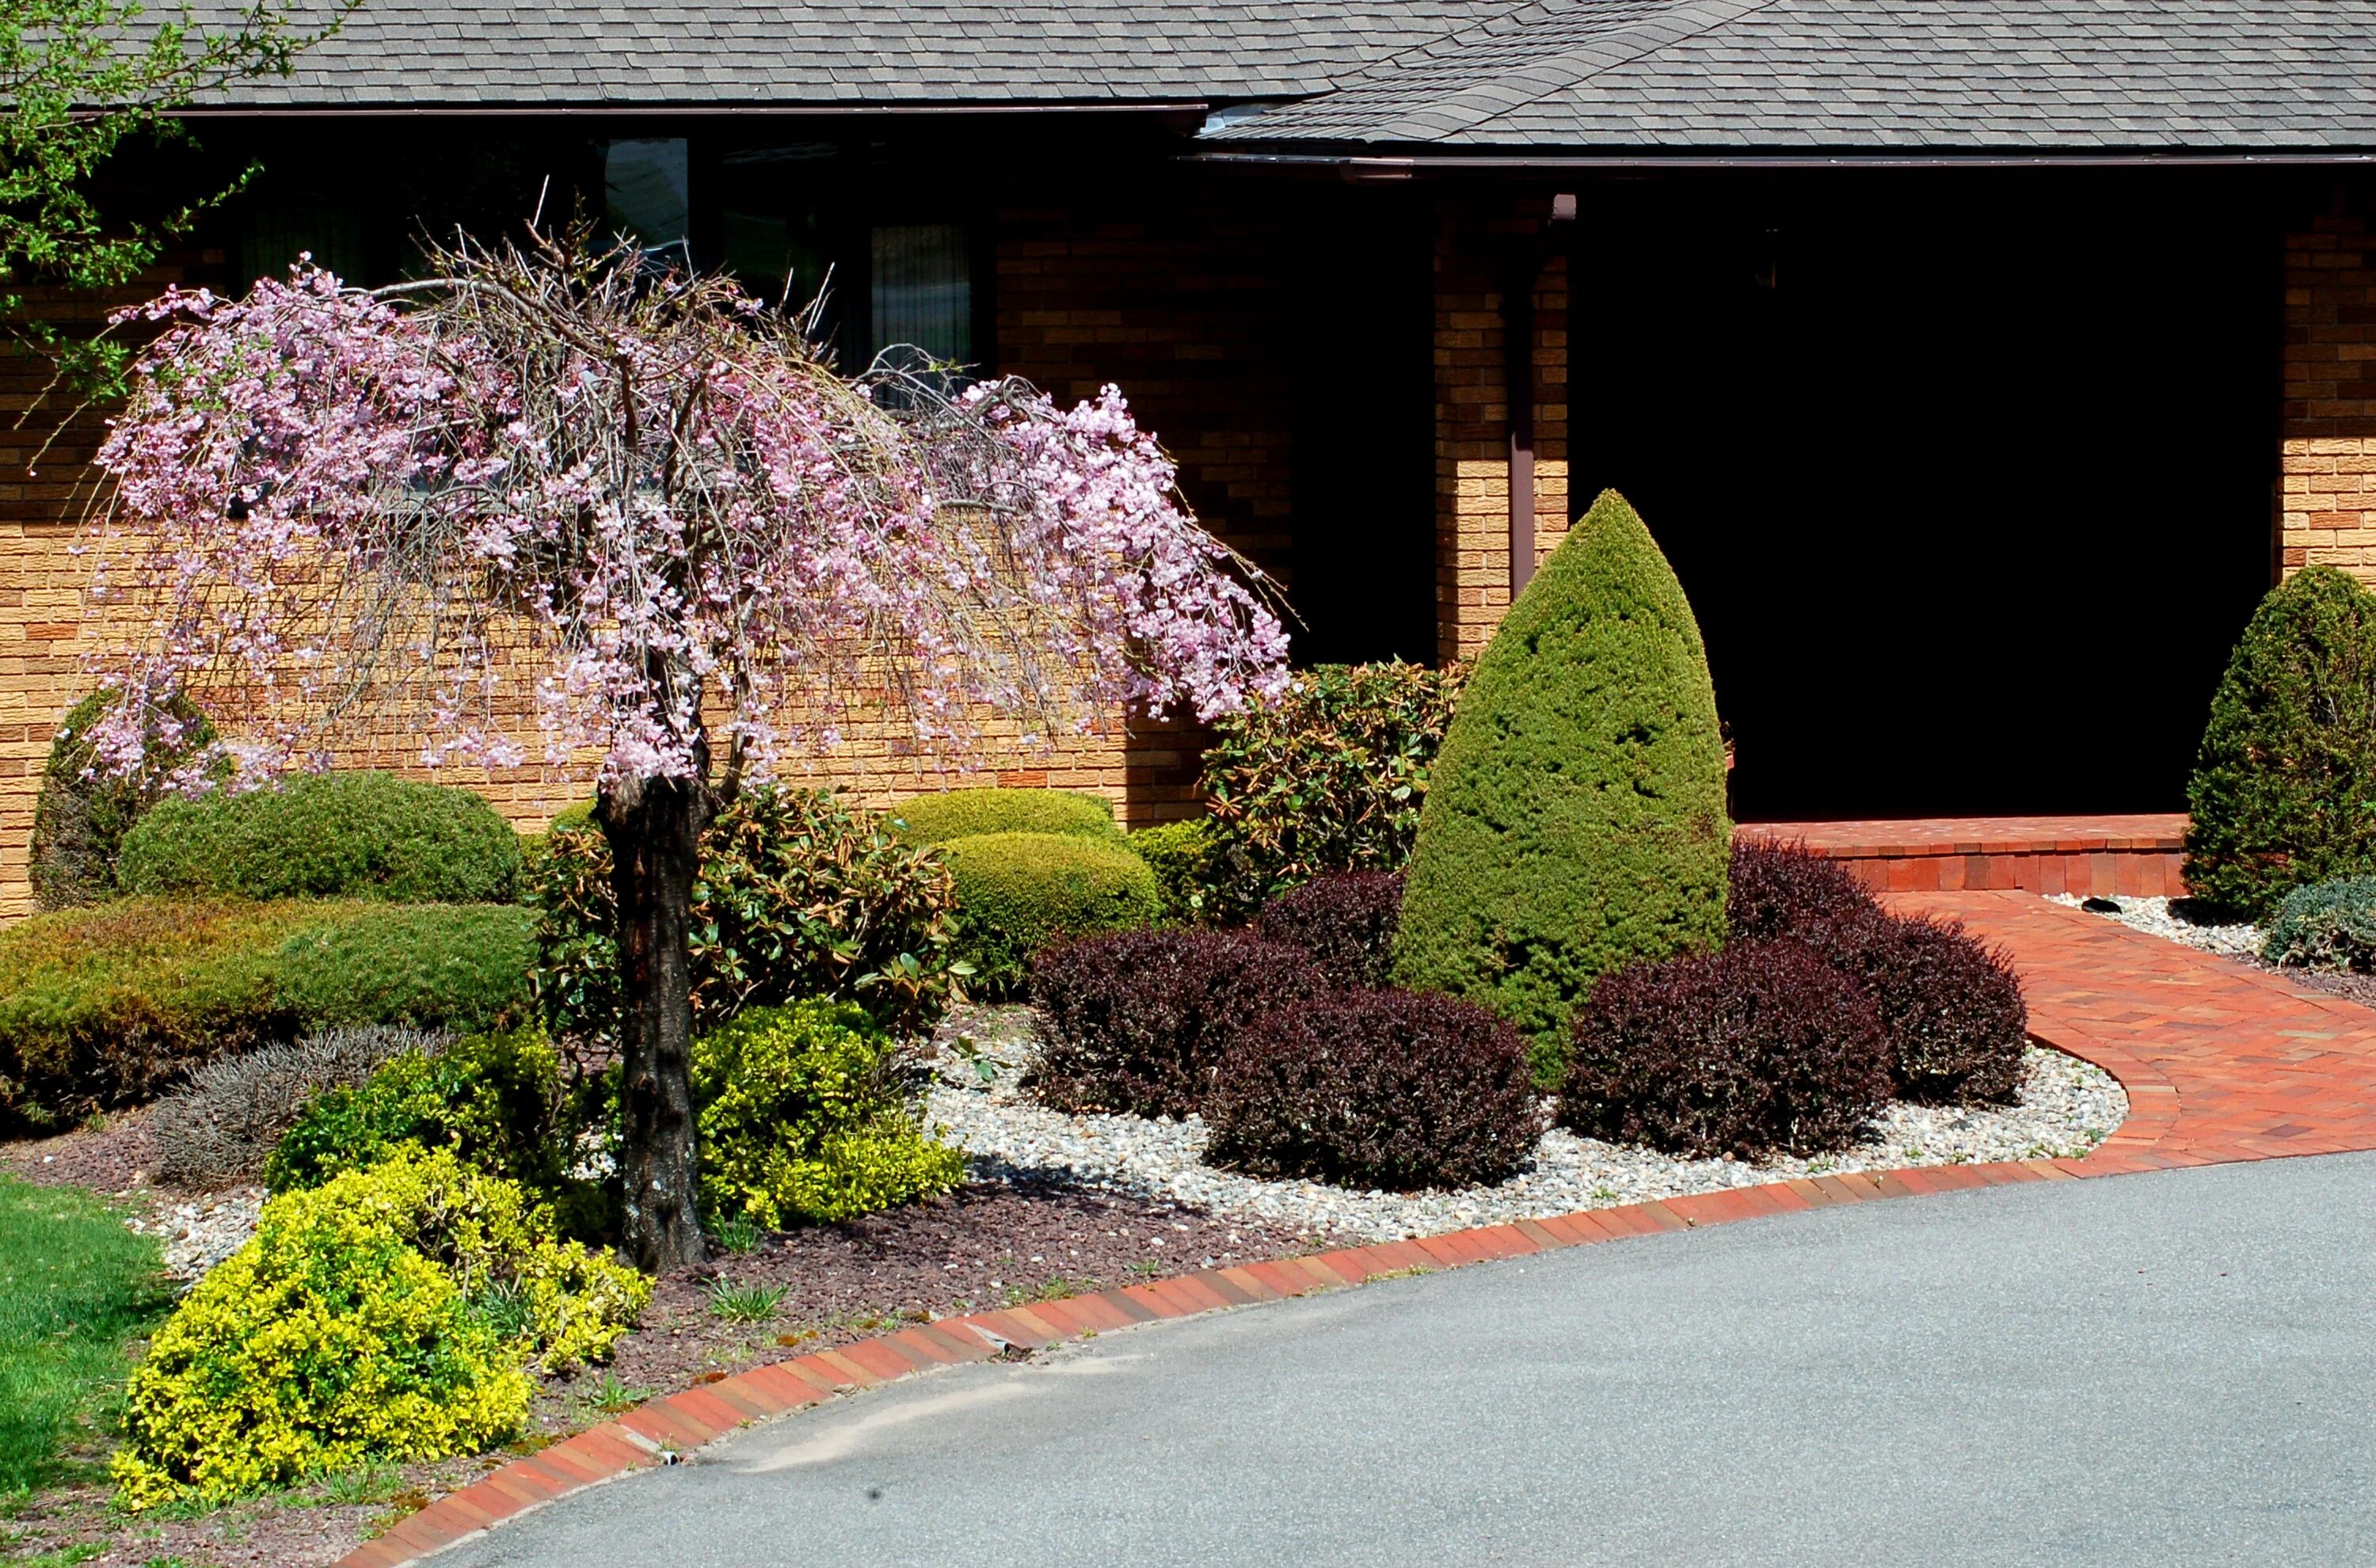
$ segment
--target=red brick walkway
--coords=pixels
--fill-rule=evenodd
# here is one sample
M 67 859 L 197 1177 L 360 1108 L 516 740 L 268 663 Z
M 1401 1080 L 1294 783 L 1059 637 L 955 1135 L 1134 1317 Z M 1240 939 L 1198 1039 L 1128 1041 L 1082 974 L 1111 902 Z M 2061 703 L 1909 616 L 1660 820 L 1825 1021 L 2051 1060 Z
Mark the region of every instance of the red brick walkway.
M 497 1470 L 426 1508 L 345 1557 L 338 1568 L 394 1568 L 473 1535 L 511 1515 L 695 1449 L 742 1425 L 920 1372 L 1143 1323 L 1360 1284 L 1375 1277 L 1835 1205 L 2002 1184 L 2080 1178 L 2218 1162 L 2376 1148 L 2376 1011 L 2295 986 L 2238 962 L 2216 958 L 2024 892 L 1894 894 L 1893 908 L 1953 916 L 2011 952 L 2023 973 L 2036 1036 L 2112 1071 L 2131 1095 L 2131 1120 L 2086 1158 L 1942 1167 L 1790 1181 L 1225 1269 L 1016 1309 L 942 1320 L 882 1338 L 765 1366 L 659 1400 Z

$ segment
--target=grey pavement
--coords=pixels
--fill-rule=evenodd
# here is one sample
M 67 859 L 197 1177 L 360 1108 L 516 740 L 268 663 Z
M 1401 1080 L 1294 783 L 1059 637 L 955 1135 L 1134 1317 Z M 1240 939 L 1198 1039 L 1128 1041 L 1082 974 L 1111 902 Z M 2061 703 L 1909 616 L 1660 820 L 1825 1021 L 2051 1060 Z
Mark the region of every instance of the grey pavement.
M 1114 1334 L 1037 1359 L 938 1372 L 748 1431 L 675 1467 L 638 1475 L 537 1512 L 438 1558 L 439 1567 L 602 1564 L 2376 1564 L 2376 1156 L 2347 1156 L 2003 1189 L 1828 1210 L 1616 1242 Z

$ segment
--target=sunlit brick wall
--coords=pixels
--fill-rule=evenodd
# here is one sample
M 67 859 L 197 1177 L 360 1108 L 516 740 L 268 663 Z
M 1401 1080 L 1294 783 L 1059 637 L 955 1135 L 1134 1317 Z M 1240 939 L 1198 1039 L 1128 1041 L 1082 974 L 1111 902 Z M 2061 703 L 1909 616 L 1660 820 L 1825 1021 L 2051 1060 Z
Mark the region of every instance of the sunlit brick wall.
M 2376 241 L 2364 208 L 2329 213 L 2287 237 L 2281 517 L 2283 564 L 2287 573 L 2308 564 L 2334 564 L 2376 584 Z

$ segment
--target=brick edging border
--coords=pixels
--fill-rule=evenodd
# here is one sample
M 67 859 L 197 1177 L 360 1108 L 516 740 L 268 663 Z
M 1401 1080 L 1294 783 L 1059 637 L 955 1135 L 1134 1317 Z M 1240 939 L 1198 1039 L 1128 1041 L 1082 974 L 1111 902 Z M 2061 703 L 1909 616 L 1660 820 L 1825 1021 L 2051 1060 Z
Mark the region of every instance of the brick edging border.
M 2129 1097 L 2131 1115 L 2085 1158 L 1933 1166 L 1796 1179 L 1263 1262 L 992 1312 L 944 1318 L 892 1334 L 723 1376 L 664 1397 L 507 1464 L 417 1512 L 341 1558 L 333 1568 L 398 1568 L 479 1535 L 505 1518 L 636 1471 L 669 1464 L 735 1429 L 942 1366 L 994 1360 L 1012 1349 L 1035 1350 L 1107 1331 L 1359 1285 L 1381 1277 L 1429 1272 L 1575 1246 L 1847 1204 L 1987 1187 L 2113 1175 L 2272 1157 L 2255 1150 L 2157 1151 L 2180 1113 L 2177 1089 L 2158 1068 L 2126 1050 L 2061 1026 L 2052 1039 L 2033 1028 L 2033 1038 L 2112 1073 Z

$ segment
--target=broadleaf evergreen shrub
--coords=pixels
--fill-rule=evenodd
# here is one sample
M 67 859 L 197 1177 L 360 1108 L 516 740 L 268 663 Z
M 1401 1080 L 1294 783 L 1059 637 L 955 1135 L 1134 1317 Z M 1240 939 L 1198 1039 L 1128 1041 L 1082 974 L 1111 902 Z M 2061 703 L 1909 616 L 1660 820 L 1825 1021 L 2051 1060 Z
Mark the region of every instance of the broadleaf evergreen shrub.
M 1433 772 L 1408 871 L 1394 968 L 1397 984 L 1464 997 L 1503 1014 L 1551 1055 L 1562 1046 L 1568 1014 L 1598 978 L 1638 961 L 1715 948 L 1724 940 L 1728 844 L 1723 745 L 1702 639 L 1681 587 L 1643 522 L 1615 492 L 1605 492 L 1527 584 L 1471 673 Z
M 995 833 L 1021 832 L 1071 835 L 1111 842 L 1121 835 L 1111 801 L 1099 795 L 1049 789 L 987 787 L 956 790 L 915 797 L 901 802 L 890 812 L 893 831 L 909 843 L 930 847 L 958 838 Z
M 398 905 L 362 908 L 348 919 L 303 930 L 284 942 L 279 956 L 278 996 L 284 1010 L 315 1027 L 337 1025 L 406 1025 L 468 1034 L 524 1023 L 531 1006 L 530 970 L 535 956 L 535 912 L 509 905 Z
M 2283 898 L 2264 935 L 2261 957 L 2269 963 L 2334 972 L 2376 973 L 2376 877 L 2359 876 L 2327 880 L 2293 890 Z
M 549 1195 L 560 1187 L 574 1130 L 560 1125 L 563 1097 L 559 1061 L 552 1044 L 538 1031 L 467 1038 L 437 1051 L 411 1050 L 386 1061 L 358 1087 L 328 1088 L 311 1102 L 279 1143 L 265 1166 L 266 1185 L 275 1194 L 320 1186 L 346 1172 L 370 1168 L 408 1148 L 447 1150 L 473 1167 Z
M 1062 1111 L 1186 1116 L 1199 1108 L 1222 1054 L 1241 1029 L 1257 1016 L 1298 1004 L 1325 989 L 1308 954 L 1242 931 L 1171 930 L 1117 932 L 1063 945 L 1041 954 L 1033 966 L 1030 994 L 1041 1016 L 1041 1039 L 1024 1087 L 1039 1102 Z
M 895 1034 L 927 1033 L 947 1006 L 955 962 L 954 895 L 948 872 L 931 852 L 897 838 L 880 816 L 849 808 L 829 792 L 762 787 L 743 791 L 704 832 L 701 876 L 695 888 L 690 948 L 696 1028 L 719 1028 L 744 1008 L 825 995 L 858 1002 Z M 620 1015 L 611 854 L 607 840 L 589 814 L 564 814 L 529 854 L 527 900 L 540 912 L 534 986 L 549 1026 L 559 1038 L 615 1040 Z
M 530 1369 L 563 1370 L 603 1359 L 648 1299 L 650 1281 L 550 1232 L 548 1218 L 513 1184 L 472 1169 L 446 1151 L 399 1150 L 380 1164 L 267 1202 L 255 1238 L 198 1283 L 154 1337 L 126 1392 L 125 1441 L 111 1461 L 120 1501 L 135 1512 L 190 1499 L 217 1503 L 315 1474 L 480 1452 L 517 1432 L 528 1410 Z
M 1108 841 L 1069 835 L 1010 832 L 951 839 L 936 848 L 955 884 L 956 951 L 971 971 L 968 990 L 981 995 L 1006 995 L 1023 984 L 1032 956 L 1055 943 L 1109 932 L 1149 927 L 1161 922 L 1165 910 L 1160 890 L 1151 869 L 1120 837 Z
M 1341 990 L 1377 989 L 1386 986 L 1403 891 L 1402 876 L 1387 873 L 1346 873 L 1326 874 L 1269 899 L 1257 914 L 1252 929 L 1265 939 L 1306 951 L 1327 985 Z
M 2266 920 L 2289 890 L 2323 880 L 2376 873 L 2376 596 L 2349 575 L 2328 566 L 2304 568 L 2264 598 L 2238 642 L 2215 696 L 2189 784 L 2185 879 L 2194 897 L 2255 920 Z
M 160 801 L 125 834 L 119 861 L 119 882 L 130 893 L 235 896 L 262 900 L 288 897 L 354 897 L 401 903 L 503 903 L 515 898 L 522 861 L 518 835 L 483 799 L 469 790 L 404 780 L 385 772 L 351 771 L 300 776 L 269 790 Z
M 87 736 L 113 697 L 104 691 L 86 696 L 68 712 L 52 743 L 36 803 L 28 870 L 36 909 L 51 911 L 108 899 L 118 891 L 117 864 L 122 840 L 138 818 L 164 794 L 175 774 L 215 739 L 211 722 L 184 697 L 166 707 L 174 733 L 153 736 L 137 770 L 124 777 L 96 775 L 97 754 Z
M 918 1087 L 896 1043 L 861 1008 L 847 1003 L 811 1000 L 789 1007 L 751 1009 L 695 1042 L 694 1062 L 703 1211 L 713 1224 L 738 1217 L 774 1229 L 801 1220 L 833 1223 L 952 1189 L 965 1178 L 963 1155 L 925 1134 L 917 1112 Z
M 1893 1090 L 1890 1051 L 1880 1018 L 1862 989 L 1808 944 L 1780 939 L 1735 944 L 1718 952 L 1636 964 L 1601 978 L 1576 1011 L 1559 1111 L 1561 1123 L 1580 1134 L 1695 1157 L 1758 1158 L 1777 1152 L 1811 1156 L 1851 1144 Z
M 1200 782 L 1210 814 L 1206 831 L 1211 919 L 1241 921 L 1268 897 L 1326 872 L 1399 872 L 1410 854 L 1433 764 L 1463 683 L 1461 669 L 1439 670 L 1398 661 L 1356 666 L 1322 666 L 1298 673 L 1283 695 L 1217 721 Z
M 1400 1191 L 1498 1182 L 1524 1168 L 1544 1126 L 1535 1105 L 1528 1044 L 1505 1021 L 1474 1005 L 1439 995 L 1372 990 L 1332 993 L 1256 1019 L 1239 1033 L 1218 1061 L 1204 1111 L 1212 1130 L 1206 1158 L 1218 1166 L 1266 1177 L 1308 1177 L 1352 1187 Z

